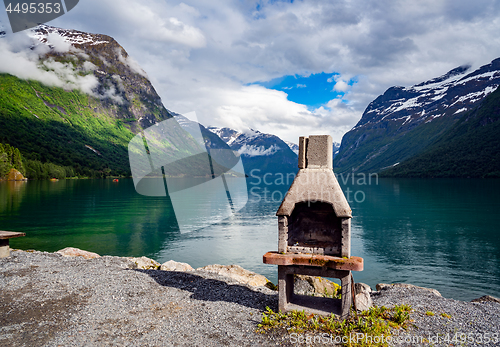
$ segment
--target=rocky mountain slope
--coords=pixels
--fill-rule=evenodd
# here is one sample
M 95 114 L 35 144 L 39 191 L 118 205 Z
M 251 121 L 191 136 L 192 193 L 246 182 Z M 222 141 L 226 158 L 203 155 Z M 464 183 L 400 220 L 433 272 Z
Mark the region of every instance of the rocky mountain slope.
M 500 177 L 500 89 L 498 89 L 488 96 L 474 109 L 466 113 L 445 133 L 434 143 L 421 153 L 389 169 L 382 171 L 380 175 L 394 177 Z
M 335 167 L 337 172 L 344 172 L 353 170 L 357 172 L 377 172 L 383 169 L 397 164 L 422 152 L 441 137 L 445 133 L 467 112 L 479 105 L 483 99 L 494 91 L 500 84 L 500 59 L 495 59 L 491 63 L 471 72 L 469 66 L 461 66 L 440 77 L 409 87 L 392 87 L 368 105 L 361 119 L 352 130 L 344 135 L 339 153 L 335 160 Z
M 19 148 L 25 158 L 43 163 L 50 162 L 60 165 L 73 166 L 78 174 L 95 177 L 111 174 L 130 174 L 127 147 L 130 140 L 136 133 L 158 122 L 172 117 L 171 113 L 165 108 L 145 73 L 138 65 L 114 39 L 108 36 L 40 25 L 31 32 L 31 46 L 24 48 L 31 54 L 37 52 L 38 78 L 19 78 L 6 73 L 0 74 L 0 141 Z M 58 79 L 66 83 L 60 88 L 44 81 Z
M 297 160 L 297 154 L 290 148 L 288 144 L 275 135 L 262 133 L 256 130 L 251 129 L 245 132 L 239 132 L 233 129 L 227 128 L 208 127 L 207 129 L 215 134 L 228 144 L 231 149 L 238 152 L 242 158 L 246 174 L 259 176 L 268 173 L 294 173 L 298 171 Z

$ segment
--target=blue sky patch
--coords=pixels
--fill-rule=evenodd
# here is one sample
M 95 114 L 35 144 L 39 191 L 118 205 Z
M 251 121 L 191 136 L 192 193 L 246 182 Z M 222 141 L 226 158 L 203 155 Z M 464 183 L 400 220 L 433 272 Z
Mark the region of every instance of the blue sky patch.
M 288 94 L 288 100 L 315 108 L 324 105 L 331 100 L 344 95 L 344 92 L 334 90 L 335 83 L 335 77 L 340 75 L 336 73 L 332 73 L 328 74 L 323 72 L 322 73 L 312 74 L 306 77 L 298 75 L 289 75 L 281 77 L 265 82 L 256 82 L 254 83 L 270 89 L 279 90 Z M 346 83 L 351 87 L 355 81 L 351 80 Z

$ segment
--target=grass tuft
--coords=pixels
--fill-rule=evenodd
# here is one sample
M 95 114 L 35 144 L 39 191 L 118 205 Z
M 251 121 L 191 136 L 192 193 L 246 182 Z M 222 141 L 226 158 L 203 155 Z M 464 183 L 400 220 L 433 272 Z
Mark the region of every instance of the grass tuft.
M 262 316 L 262 321 L 258 326 L 257 331 L 263 333 L 274 331 L 283 331 L 288 334 L 295 333 L 308 333 L 329 334 L 333 337 L 346 337 L 346 346 L 387 346 L 386 337 L 391 335 L 394 330 L 402 328 L 406 329 L 410 321 L 410 313 L 413 309 L 407 305 L 397 305 L 393 308 L 381 307 L 373 307 L 366 311 L 361 312 L 356 318 L 352 315 L 346 320 L 340 320 L 336 315 L 324 316 L 310 314 L 306 314 L 305 311 L 293 311 L 286 313 L 274 312 L 268 306 Z M 351 335 L 361 333 L 366 336 L 371 337 L 355 343 L 347 338 Z

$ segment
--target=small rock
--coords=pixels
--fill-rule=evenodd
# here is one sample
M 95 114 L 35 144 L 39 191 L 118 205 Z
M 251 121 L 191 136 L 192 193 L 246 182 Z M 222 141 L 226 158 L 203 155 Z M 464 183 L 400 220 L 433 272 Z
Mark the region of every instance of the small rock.
M 314 288 L 310 282 L 303 278 L 298 277 L 300 276 L 295 276 L 294 281 L 294 294 L 301 295 L 313 295 L 315 291 Z
M 161 264 L 152 259 L 143 256 L 143 257 L 138 258 L 130 257 L 126 257 L 134 264 L 129 268 L 134 269 L 142 269 L 146 270 L 151 269 L 157 270 L 161 265 Z
M 178 262 L 171 260 L 170 260 L 160 265 L 160 270 L 167 271 L 181 271 L 185 272 L 186 271 L 190 271 L 194 270 L 190 265 L 186 263 Z
M 238 265 L 223 265 L 216 264 L 198 268 L 197 270 L 205 271 L 218 274 L 224 276 L 229 277 L 241 283 L 247 284 L 251 286 L 265 286 L 268 281 L 266 277 L 256 273 L 247 270 Z
M 376 285 L 377 292 L 378 291 L 385 290 L 390 288 L 393 287 L 397 287 L 411 289 L 413 288 L 425 290 L 430 292 L 436 295 L 441 297 L 441 296 L 440 292 L 435 289 L 423 287 L 416 286 L 411 284 L 402 283 L 388 284 L 380 283 Z
M 355 288 L 356 294 L 364 293 L 368 293 L 368 294 L 372 292 L 372 290 L 370 286 L 364 283 L 358 282 L 359 283 L 355 283 Z
M 493 302 L 500 303 L 500 299 L 494 297 L 489 295 L 486 295 L 479 298 L 475 299 L 474 299 L 470 302 Z
M 369 309 L 369 308 L 373 306 L 373 302 L 371 298 L 370 293 L 366 292 L 362 292 L 358 294 L 357 294 L 355 298 L 356 302 L 356 309 L 359 311 L 365 311 Z
M 73 257 L 80 256 L 86 259 L 100 258 L 101 257 L 99 254 L 83 250 L 76 248 L 71 247 L 67 247 L 56 252 L 57 253 L 63 255 L 61 256 L 69 257 Z

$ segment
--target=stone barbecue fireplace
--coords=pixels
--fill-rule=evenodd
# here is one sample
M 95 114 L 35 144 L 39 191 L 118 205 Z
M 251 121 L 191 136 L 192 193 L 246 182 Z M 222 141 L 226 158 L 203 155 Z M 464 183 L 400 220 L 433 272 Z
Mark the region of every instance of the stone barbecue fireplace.
M 300 137 L 299 142 L 298 173 L 277 212 L 278 220 L 278 252 L 269 252 L 264 255 L 264 263 L 278 265 L 279 309 L 283 312 L 294 310 L 305 310 L 312 313 L 327 314 L 334 313 L 344 318 L 348 316 L 352 302 L 351 291 L 351 271 L 363 271 L 363 258 L 350 256 L 350 230 L 351 210 L 347 201 L 333 172 L 333 146 L 332 139 L 328 134 L 307 137 Z M 339 278 L 342 285 L 342 299 L 336 299 L 304 296 L 293 294 L 294 274 Z

